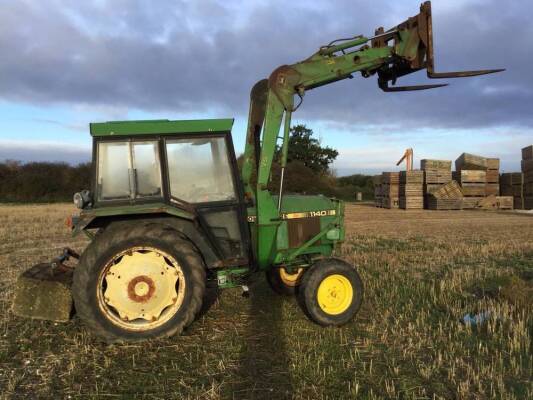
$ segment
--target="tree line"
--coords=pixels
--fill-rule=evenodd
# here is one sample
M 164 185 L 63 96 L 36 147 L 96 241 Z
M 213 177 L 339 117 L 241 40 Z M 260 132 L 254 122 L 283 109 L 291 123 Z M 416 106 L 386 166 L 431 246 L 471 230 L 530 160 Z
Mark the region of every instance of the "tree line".
M 362 192 L 365 199 L 373 199 L 373 185 L 371 177 L 359 174 L 341 177 L 336 177 L 330 166 L 338 155 L 337 151 L 329 147 L 322 146 L 319 140 L 313 137 L 313 131 L 304 125 L 296 125 L 291 128 L 288 152 L 288 161 L 284 181 L 284 192 L 289 193 L 321 194 L 346 200 L 355 200 L 355 192 Z M 66 163 L 40 162 L 22 163 L 18 161 L 9 160 L 0 163 L 0 202 L 19 203 L 60 202 L 71 201 L 74 193 L 84 189 L 90 189 L 91 169 L 91 163 L 85 163 L 73 166 Z M 281 148 L 276 151 L 276 160 L 273 165 L 271 179 L 269 186 L 273 193 L 278 193 L 281 170 L 279 161 L 281 156 Z
M 91 163 L 85 163 L 74 166 L 66 163 L 48 162 L 36 162 L 22 163 L 18 161 L 8 160 L 0 164 L 0 202 L 19 203 L 62 202 L 71 201 L 74 193 L 90 187 Z

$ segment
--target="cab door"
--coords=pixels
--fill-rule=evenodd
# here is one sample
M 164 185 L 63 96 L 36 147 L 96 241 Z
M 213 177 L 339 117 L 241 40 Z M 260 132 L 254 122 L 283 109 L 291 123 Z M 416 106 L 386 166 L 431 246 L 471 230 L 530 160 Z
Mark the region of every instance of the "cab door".
M 225 265 L 231 266 L 240 265 L 248 265 L 250 250 L 249 236 L 245 219 L 245 208 L 242 189 L 230 134 L 197 135 L 182 135 L 165 138 L 165 142 L 170 198 L 171 203 L 185 202 L 194 207 L 201 223 L 214 245 Z

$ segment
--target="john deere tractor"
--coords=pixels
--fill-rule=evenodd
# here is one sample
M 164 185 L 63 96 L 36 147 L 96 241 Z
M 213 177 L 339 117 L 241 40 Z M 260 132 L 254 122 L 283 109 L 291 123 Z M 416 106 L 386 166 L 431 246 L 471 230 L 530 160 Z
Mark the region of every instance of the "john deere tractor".
M 360 308 L 363 294 L 363 285 L 355 267 L 332 255 L 344 239 L 344 206 L 341 201 L 320 196 L 293 195 L 284 192 L 283 179 L 287 158 L 291 117 L 308 90 L 349 78 L 358 71 L 365 78 L 377 75 L 379 88 L 388 92 L 430 89 L 444 85 L 389 86 L 402 76 L 425 69 L 429 78 L 450 78 L 480 75 L 501 71 L 493 70 L 440 73 L 434 71 L 430 1 L 421 5 L 420 13 L 388 31 L 378 28 L 373 37 L 356 36 L 331 42 L 303 61 L 279 67 L 266 79 L 259 81 L 252 89 L 243 165 L 239 172 L 231 135 L 233 119 L 124 121 L 90 124 L 93 140 L 92 188 L 75 195 L 75 204 L 81 211 L 71 222 L 73 234 L 85 233 L 92 239 L 73 270 L 72 296 L 77 314 L 88 327 L 107 341 L 128 341 L 174 335 L 192 323 L 201 308 L 207 281 L 212 280 L 220 288 L 245 287 L 252 273 L 264 272 L 272 288 L 279 294 L 297 294 L 309 318 L 320 325 L 341 325 L 351 320 Z M 274 194 L 267 188 L 277 147 L 281 147 L 281 184 Z M 68 251 L 47 269 L 64 267 L 63 261 L 75 253 Z

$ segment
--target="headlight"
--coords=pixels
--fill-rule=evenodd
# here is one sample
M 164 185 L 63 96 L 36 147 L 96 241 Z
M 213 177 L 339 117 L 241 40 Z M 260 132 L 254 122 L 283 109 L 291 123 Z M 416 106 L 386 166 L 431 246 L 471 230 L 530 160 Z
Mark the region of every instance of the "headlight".
M 74 203 L 77 208 L 82 209 L 86 207 L 91 205 L 92 203 L 90 192 L 88 190 L 84 190 L 81 192 L 74 193 L 73 200 Z
M 81 193 L 77 192 L 79 193 L 75 193 L 73 197 L 73 201 L 76 207 L 80 209 L 82 209 L 84 204 L 83 203 L 83 199 Z

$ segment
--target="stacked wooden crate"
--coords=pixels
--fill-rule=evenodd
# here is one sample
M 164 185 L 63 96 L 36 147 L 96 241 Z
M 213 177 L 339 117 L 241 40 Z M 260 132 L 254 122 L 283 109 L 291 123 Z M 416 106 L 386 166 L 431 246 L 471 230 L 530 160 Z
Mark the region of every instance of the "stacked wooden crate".
M 459 157 L 455 162 L 456 171 L 465 170 L 482 170 L 487 171 L 487 158 L 467 153 L 462 153 Z
M 523 181 L 524 179 L 523 187 L 524 205 L 524 209 L 528 210 L 533 209 L 533 144 L 522 149 L 522 159 L 521 164 L 523 175 Z
M 377 175 L 372 177 L 374 188 L 374 201 L 375 207 L 382 207 L 382 175 Z
M 500 192 L 499 176 L 500 162 L 499 158 L 487 158 L 486 181 L 486 187 L 485 196 L 499 196 Z
M 400 172 L 383 172 L 382 175 L 382 207 L 391 209 L 399 207 L 399 200 Z
M 445 160 L 435 160 L 423 159 L 421 162 L 421 168 L 424 172 L 424 185 L 423 189 L 426 208 L 428 206 L 429 196 L 431 193 L 437 190 L 445 184 L 449 183 L 452 179 L 451 165 L 451 161 Z
M 462 209 L 463 197 L 462 189 L 457 182 L 453 180 L 433 191 L 427 195 L 427 208 L 434 210 L 458 210 Z
M 487 196 L 497 196 L 500 194 L 499 181 L 499 159 L 495 158 L 487 158 L 467 153 L 464 153 L 455 161 L 456 171 L 453 176 L 456 181 L 461 185 L 464 194 L 463 205 L 463 209 L 475 208 L 482 199 Z
M 500 179 L 500 190 L 502 196 L 513 196 L 513 205 L 514 209 L 524 209 L 524 174 L 519 172 L 520 173 L 505 173 L 501 174 Z
M 486 189 L 486 171 L 482 170 L 460 170 L 453 173 L 454 180 L 460 184 L 463 194 L 463 209 L 468 209 L 475 208 L 480 200 L 481 200 L 485 197 Z
M 514 210 L 513 197 L 511 196 L 499 196 L 491 195 L 481 199 L 476 207 L 487 210 Z
M 411 171 L 404 171 L 400 172 L 399 199 L 399 206 L 403 209 L 424 209 L 424 171 L 420 170 L 413 170 Z

